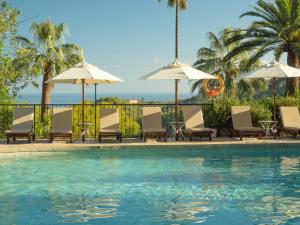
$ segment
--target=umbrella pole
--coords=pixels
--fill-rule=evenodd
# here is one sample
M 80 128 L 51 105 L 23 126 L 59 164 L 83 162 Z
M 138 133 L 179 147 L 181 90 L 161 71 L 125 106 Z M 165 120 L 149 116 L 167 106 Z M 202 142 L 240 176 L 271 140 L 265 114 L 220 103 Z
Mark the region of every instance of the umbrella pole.
M 176 17 L 175 36 L 175 57 L 176 61 L 177 61 L 179 57 L 178 48 L 179 24 L 179 0 L 176 0 Z M 177 78 L 175 81 L 175 112 L 176 122 L 175 126 L 176 130 L 176 134 L 175 136 L 177 142 L 178 140 L 178 132 L 179 124 L 178 105 L 178 85 L 179 81 Z
M 82 79 L 82 142 L 85 142 L 85 133 L 84 118 L 84 100 L 85 102 L 84 97 L 84 79 Z
M 276 78 L 273 78 L 273 104 L 274 120 L 275 132 L 274 137 L 276 140 L 277 136 L 277 117 L 276 113 L 277 115 L 276 108 Z
M 95 89 L 94 104 L 94 111 L 95 109 L 94 117 L 94 137 L 96 140 L 97 134 L 97 121 L 96 123 L 97 117 L 97 84 L 95 84 Z
M 175 82 L 175 112 L 176 122 L 175 126 L 176 130 L 176 134 L 175 136 L 177 142 L 178 140 L 178 124 L 179 120 L 178 105 L 178 81 L 180 80 L 176 79 Z

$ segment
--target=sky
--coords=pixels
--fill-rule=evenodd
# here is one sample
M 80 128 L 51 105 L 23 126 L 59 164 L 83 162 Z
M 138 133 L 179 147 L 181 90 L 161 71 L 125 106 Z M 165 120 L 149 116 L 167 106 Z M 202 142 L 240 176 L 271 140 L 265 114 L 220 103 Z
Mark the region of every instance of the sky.
M 49 19 L 56 23 L 65 23 L 69 30 L 64 42 L 77 44 L 84 50 L 84 60 L 123 79 L 123 83 L 108 85 L 102 85 L 98 88 L 104 93 L 174 93 L 174 81 L 146 81 L 137 79 L 164 65 L 174 61 L 175 10 L 167 7 L 167 0 L 160 3 L 156 0 L 9 0 L 13 6 L 18 8 L 21 12 L 20 21 L 28 18 L 35 17 L 20 24 L 18 30 L 20 34 L 30 38 L 30 26 L 32 22 L 37 22 Z M 195 61 L 197 50 L 208 45 L 206 33 L 211 31 L 217 33 L 225 27 L 245 27 L 250 23 L 250 18 L 238 18 L 242 13 L 250 9 L 250 5 L 254 5 L 257 0 L 189 0 L 188 9 L 180 13 L 179 54 L 180 61 L 191 64 Z M 74 85 L 56 85 L 53 93 L 72 93 L 79 92 L 81 88 Z M 180 81 L 180 93 L 190 93 L 190 83 L 187 81 Z M 41 90 L 28 87 L 22 93 L 40 93 Z M 89 87 L 86 92 L 92 92 L 93 88 Z

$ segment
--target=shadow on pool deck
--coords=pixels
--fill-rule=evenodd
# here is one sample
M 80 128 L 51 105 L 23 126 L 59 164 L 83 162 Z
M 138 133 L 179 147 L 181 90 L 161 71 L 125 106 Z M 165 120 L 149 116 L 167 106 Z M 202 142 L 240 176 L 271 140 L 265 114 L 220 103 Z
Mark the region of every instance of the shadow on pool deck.
M 221 138 L 213 139 L 211 142 L 206 139 L 196 139 L 192 142 L 186 141 L 182 141 L 176 142 L 172 140 L 168 140 L 168 142 L 163 142 L 151 140 L 145 143 L 140 139 L 127 138 L 129 139 L 124 139 L 122 143 L 120 143 L 113 139 L 104 139 L 102 143 L 92 141 L 88 141 L 85 143 L 78 141 L 72 144 L 61 141 L 50 143 L 45 139 L 43 140 L 38 140 L 33 143 L 28 144 L 26 140 L 18 140 L 7 145 L 4 139 L 0 141 L 0 153 L 9 153 L 32 152 L 49 152 L 66 151 L 70 151 L 86 149 L 106 149 L 110 148 L 113 149 L 123 147 L 138 147 L 161 146 L 202 146 L 225 145 L 238 145 L 261 144 L 300 144 L 300 139 L 295 140 L 291 138 L 281 138 L 276 140 L 272 138 L 264 139 L 260 140 L 253 138 L 246 138 L 242 141 L 239 140 L 239 138 Z

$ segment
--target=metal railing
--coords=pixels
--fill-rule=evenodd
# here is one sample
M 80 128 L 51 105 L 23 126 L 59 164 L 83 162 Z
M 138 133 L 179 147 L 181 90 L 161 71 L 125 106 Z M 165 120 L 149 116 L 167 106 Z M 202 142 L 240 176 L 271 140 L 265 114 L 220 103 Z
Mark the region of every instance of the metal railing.
M 169 134 L 172 133 L 170 123 L 175 120 L 175 104 L 96 104 L 85 104 L 85 116 L 84 121 L 90 125 L 86 127 L 87 131 L 87 136 L 92 138 L 96 137 L 99 127 L 101 109 L 106 108 L 117 108 L 119 112 L 119 116 L 120 128 L 124 137 L 137 137 L 140 135 L 141 127 L 141 107 L 154 106 L 161 107 L 162 113 L 162 123 L 164 128 L 166 128 Z M 0 104 L 0 137 L 3 138 L 6 130 L 10 129 L 12 122 L 13 107 L 31 107 L 34 109 L 33 128 L 37 138 L 46 138 L 51 128 L 51 121 L 53 108 L 60 108 L 64 107 L 73 109 L 73 134 L 75 139 L 80 138 L 81 133 L 82 109 L 82 104 L 51 104 L 46 106 L 46 112 L 42 123 L 41 116 L 41 104 Z M 213 107 L 213 104 L 179 104 L 180 120 L 183 122 L 181 106 L 198 105 L 202 107 Z

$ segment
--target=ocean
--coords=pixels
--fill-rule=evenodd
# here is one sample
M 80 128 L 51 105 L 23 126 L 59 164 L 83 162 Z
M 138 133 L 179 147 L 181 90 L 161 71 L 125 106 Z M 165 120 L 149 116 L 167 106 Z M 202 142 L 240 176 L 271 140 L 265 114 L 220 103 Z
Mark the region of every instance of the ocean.
M 104 97 L 117 97 L 119 98 L 131 100 L 131 99 L 138 100 L 142 99 L 142 98 L 146 101 L 156 101 L 165 102 L 174 101 L 174 94 L 170 93 L 128 93 L 122 94 L 124 93 L 112 94 L 106 94 L 100 93 L 97 97 L 97 98 Z M 54 104 L 76 104 L 81 102 L 81 93 L 70 93 L 58 94 L 56 93 L 51 95 L 51 103 Z M 20 96 L 17 98 L 18 103 L 39 104 L 41 101 L 41 94 L 25 93 Z M 94 94 L 90 93 L 86 93 L 85 96 L 85 100 L 88 101 L 94 101 Z M 180 95 L 180 99 L 184 99 L 192 97 L 192 94 L 188 93 L 181 93 Z

